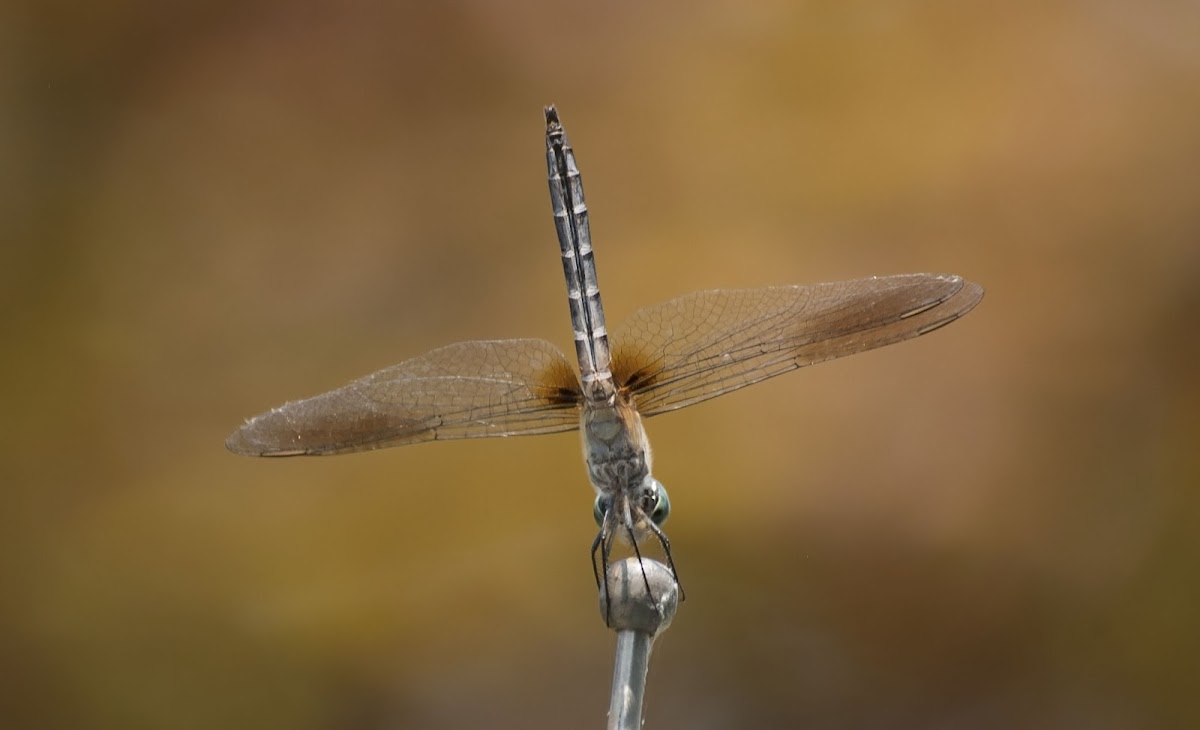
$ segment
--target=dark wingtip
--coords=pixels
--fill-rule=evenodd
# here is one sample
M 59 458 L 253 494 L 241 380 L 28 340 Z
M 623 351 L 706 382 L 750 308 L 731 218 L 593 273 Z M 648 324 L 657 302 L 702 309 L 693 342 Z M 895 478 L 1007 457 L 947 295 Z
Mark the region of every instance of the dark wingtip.
M 967 280 L 964 280 L 964 288 L 967 289 L 976 304 L 983 298 L 986 291 L 984 287 L 976 282 Z
M 939 275 L 939 279 L 958 285 L 957 290 L 934 305 L 943 314 L 941 318 L 931 321 L 917 330 L 917 336 L 924 335 L 941 328 L 966 315 L 979 303 L 983 296 L 984 290 L 982 286 L 975 282 L 964 279 L 956 275 Z M 932 308 L 923 311 L 932 311 Z
M 261 455 L 261 450 L 255 448 L 248 436 L 246 426 L 250 424 L 245 424 L 229 435 L 225 441 L 225 448 L 232 453 L 244 456 L 257 456 Z
M 548 130 L 561 127 L 561 123 L 559 119 L 556 107 L 552 103 L 544 108 L 545 118 Z
M 260 431 L 256 428 L 256 424 L 262 416 L 247 421 L 235 431 L 229 435 L 225 441 L 225 448 L 236 455 L 257 457 L 273 455 L 270 445 L 263 443 L 260 437 Z
M 262 442 L 256 438 L 249 427 L 252 422 L 248 422 L 247 424 L 230 435 L 225 442 L 226 449 L 236 455 L 252 457 L 281 457 L 300 456 L 319 452 L 311 452 L 298 448 L 286 448 L 278 444 Z
M 284 457 L 336 453 L 336 449 L 324 449 L 301 446 L 297 443 L 300 439 L 300 434 L 295 432 L 287 423 L 287 417 L 281 414 L 281 409 L 277 408 L 248 420 L 225 440 L 225 448 L 236 455 L 255 457 Z

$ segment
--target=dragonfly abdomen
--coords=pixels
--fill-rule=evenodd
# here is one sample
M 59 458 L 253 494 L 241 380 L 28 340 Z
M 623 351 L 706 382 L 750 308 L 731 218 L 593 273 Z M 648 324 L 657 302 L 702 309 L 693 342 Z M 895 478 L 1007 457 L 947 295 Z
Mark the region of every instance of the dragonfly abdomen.
M 610 349 L 590 236 L 590 227 L 581 179 L 573 151 L 553 106 L 546 109 L 547 133 L 547 162 L 550 193 L 567 289 L 576 350 L 584 393 L 589 400 L 600 402 L 609 400 L 613 392 Z

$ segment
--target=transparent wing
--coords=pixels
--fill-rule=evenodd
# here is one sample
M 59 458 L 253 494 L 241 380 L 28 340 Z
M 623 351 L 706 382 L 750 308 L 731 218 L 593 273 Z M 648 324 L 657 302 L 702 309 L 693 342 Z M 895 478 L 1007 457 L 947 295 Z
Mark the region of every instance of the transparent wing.
M 341 388 L 304 400 L 290 402 L 249 420 L 226 440 L 226 447 L 235 453 L 258 456 L 285 456 L 347 453 L 434 440 L 536 434 L 565 431 L 578 427 L 580 402 L 578 378 L 564 355 L 551 342 L 535 339 L 460 342 L 430 352 L 349 383 Z
M 639 310 L 614 333 L 613 373 L 617 383 L 634 394 L 636 408 L 645 417 L 691 405 L 804 366 L 876 348 L 925 334 L 962 316 L 981 300 L 983 288 L 953 275 L 913 274 L 812 285 L 697 292 Z

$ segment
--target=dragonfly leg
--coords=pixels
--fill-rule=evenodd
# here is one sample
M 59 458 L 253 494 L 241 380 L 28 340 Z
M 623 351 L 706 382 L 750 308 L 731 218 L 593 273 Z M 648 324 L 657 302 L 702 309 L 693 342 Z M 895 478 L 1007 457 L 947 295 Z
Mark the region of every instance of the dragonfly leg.
M 612 545 L 616 533 L 609 530 L 609 521 L 606 515 L 601 528 L 592 544 L 591 551 L 591 561 L 597 588 L 603 593 L 605 604 L 605 619 L 606 625 L 611 623 L 611 599 L 607 579 Z M 598 551 L 600 556 L 599 565 L 596 560 Z
M 645 569 L 642 556 L 632 526 L 626 525 L 626 527 L 633 550 L 641 571 L 645 587 L 648 595 L 653 597 L 654 593 L 650 586 L 650 582 Z
M 592 544 L 590 554 L 597 589 L 601 589 L 601 572 L 597 564 L 596 558 L 604 536 L 604 531 L 602 528 L 597 534 Z
M 685 600 L 685 592 L 679 578 L 677 569 L 674 563 L 669 539 L 659 525 L 648 519 L 646 523 L 660 543 L 663 548 L 665 556 L 673 577 L 679 589 L 680 597 L 680 601 Z

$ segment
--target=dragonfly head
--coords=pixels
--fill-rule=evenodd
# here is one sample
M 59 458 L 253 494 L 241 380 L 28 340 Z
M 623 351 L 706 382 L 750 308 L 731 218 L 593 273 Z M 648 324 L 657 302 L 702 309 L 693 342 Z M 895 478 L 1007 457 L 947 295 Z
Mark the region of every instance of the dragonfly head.
M 655 479 L 651 479 L 654 507 L 648 511 L 650 518 L 655 525 L 662 525 L 666 520 L 670 513 L 670 500 L 666 489 L 660 482 Z
M 665 487 L 658 480 L 648 476 L 636 496 L 636 506 L 640 507 L 641 513 L 647 517 L 656 525 L 662 525 L 670 514 L 670 501 Z M 613 507 L 613 495 L 601 493 L 595 499 L 593 511 L 594 518 L 598 526 L 603 526 L 605 517 Z M 635 514 L 635 521 L 639 518 Z

